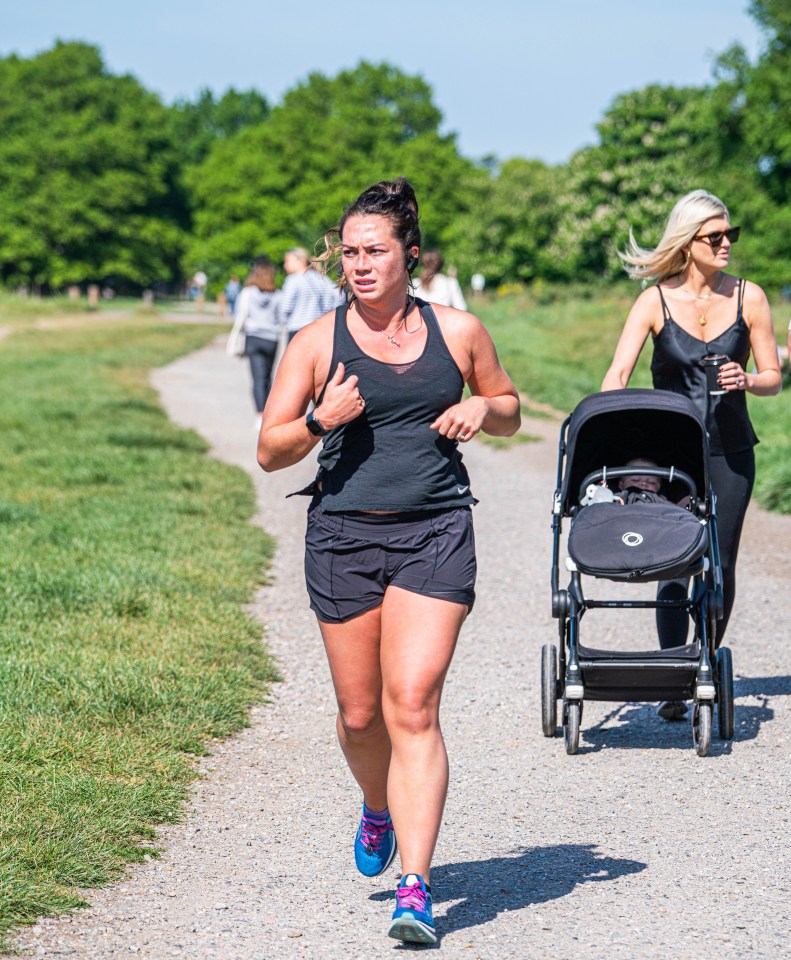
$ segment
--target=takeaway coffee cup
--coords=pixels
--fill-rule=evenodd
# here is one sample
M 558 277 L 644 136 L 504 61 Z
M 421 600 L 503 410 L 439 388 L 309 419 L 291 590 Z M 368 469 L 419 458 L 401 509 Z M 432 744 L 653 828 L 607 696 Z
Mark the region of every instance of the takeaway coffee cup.
M 713 396 L 725 394 L 725 390 L 718 381 L 718 376 L 720 368 L 723 364 L 729 362 L 730 358 L 726 355 L 708 355 L 703 357 L 701 362 L 705 369 L 707 382 L 707 388 L 709 395 Z

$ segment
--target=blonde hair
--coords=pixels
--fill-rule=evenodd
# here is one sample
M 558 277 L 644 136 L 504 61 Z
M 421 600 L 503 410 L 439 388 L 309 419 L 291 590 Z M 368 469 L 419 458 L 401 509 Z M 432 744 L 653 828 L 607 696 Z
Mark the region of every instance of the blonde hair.
M 292 255 L 303 263 L 309 266 L 311 265 L 311 258 L 307 250 L 302 247 L 293 247 L 288 250 L 287 253 Z
M 683 250 L 695 237 L 705 222 L 716 217 L 729 217 L 728 209 L 722 201 L 706 190 L 698 189 L 688 193 L 678 200 L 669 214 L 661 240 L 654 249 L 643 248 L 636 241 L 631 227 L 629 233 L 629 241 L 625 251 L 618 253 L 627 274 L 633 279 L 661 281 L 684 272 L 688 257 Z

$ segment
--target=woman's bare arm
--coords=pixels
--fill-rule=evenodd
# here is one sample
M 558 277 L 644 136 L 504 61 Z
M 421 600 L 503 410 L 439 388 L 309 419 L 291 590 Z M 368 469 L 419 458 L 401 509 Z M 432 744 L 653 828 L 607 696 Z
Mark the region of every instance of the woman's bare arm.
M 452 439 L 463 436 L 466 441 L 480 431 L 497 436 L 511 436 L 518 430 L 521 420 L 519 397 L 514 385 L 500 364 L 494 344 L 487 330 L 478 318 L 470 314 L 443 308 L 435 308 L 450 350 L 472 392 L 472 396 L 449 408 L 431 424 L 431 428 Z
M 750 332 L 750 344 L 756 367 L 756 373 L 743 373 L 743 389 L 760 396 L 770 396 L 779 393 L 782 387 L 782 381 L 775 334 L 769 304 L 763 290 L 756 284 L 747 281 L 743 310 Z M 735 389 L 728 383 L 724 383 L 727 389 Z
M 282 358 L 264 413 L 258 444 L 258 463 L 267 473 L 290 466 L 300 461 L 315 448 L 320 439 L 309 431 L 304 419 L 311 400 L 316 399 L 327 379 L 332 348 L 334 312 L 321 318 L 299 332 L 294 338 Z M 359 416 L 363 408 L 355 374 L 345 379 L 344 364 L 339 364 L 327 383 L 322 402 L 314 411 L 314 415 L 327 431 Z
M 314 339 L 300 332 L 290 344 L 280 362 L 266 406 L 259 436 L 257 457 L 259 465 L 268 473 L 292 465 L 303 459 L 318 444 L 319 438 L 310 433 L 305 423 L 305 415 L 315 390 L 316 358 Z
M 601 390 L 606 391 L 626 388 L 642 349 L 655 325 L 659 300 L 656 292 L 649 288 L 640 295 L 627 316 L 624 327 L 615 350 L 612 362 L 602 382 Z

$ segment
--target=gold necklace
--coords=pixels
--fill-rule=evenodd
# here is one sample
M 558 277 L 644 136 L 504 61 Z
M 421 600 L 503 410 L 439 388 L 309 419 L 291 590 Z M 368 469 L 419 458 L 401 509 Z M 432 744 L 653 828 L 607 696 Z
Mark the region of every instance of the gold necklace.
M 696 295 L 686 288 L 683 284 L 681 288 L 696 300 L 710 300 L 721 288 L 725 278 L 725 274 L 723 273 L 717 286 L 707 294 Z M 701 327 L 705 327 L 707 323 L 707 313 L 701 313 L 697 321 Z

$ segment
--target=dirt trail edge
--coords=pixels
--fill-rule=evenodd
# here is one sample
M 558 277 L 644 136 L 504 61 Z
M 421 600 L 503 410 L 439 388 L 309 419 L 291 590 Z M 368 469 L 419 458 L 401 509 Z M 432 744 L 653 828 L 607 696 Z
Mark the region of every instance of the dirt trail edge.
M 442 705 L 451 762 L 451 790 L 432 874 L 440 950 L 446 958 L 584 958 L 769 957 L 787 956 L 791 901 L 788 861 L 791 656 L 787 626 L 791 520 L 751 510 L 744 537 L 738 602 L 729 633 L 736 670 L 736 740 L 727 744 L 715 739 L 709 758 L 695 756 L 688 723 L 667 724 L 649 704 L 585 704 L 580 755 L 567 757 L 561 740 L 542 737 L 539 705 L 539 649 L 557 635 L 549 613 L 550 505 L 556 458 L 556 426 L 538 425 L 551 439 L 500 451 L 475 442 L 464 450 L 480 505 L 474 510 L 480 564 L 479 601 L 463 632 Z M 353 870 L 352 845 L 360 799 L 335 742 L 333 694 L 317 629 L 308 608 L 301 574 L 305 499 L 283 499 L 313 474 L 309 462 L 268 477 L 254 462 L 254 436 L 246 369 L 216 343 L 155 373 L 153 381 L 172 420 L 207 437 L 213 456 L 245 468 L 256 481 L 259 523 L 279 541 L 270 584 L 259 592 L 254 607 L 284 677 L 270 703 L 254 709 L 252 728 L 212 749 L 183 823 L 160 831 L 164 857 L 130 869 L 127 878 L 105 890 L 87 892 L 91 909 L 40 923 L 20 934 L 20 946 L 34 955 L 87 958 L 174 957 L 268 960 L 272 958 L 373 958 L 404 950 L 386 937 L 399 860 L 383 877 L 368 881 Z M 583 625 L 588 642 L 651 647 L 652 625 L 637 612 L 608 617 L 609 611 L 593 611 Z

